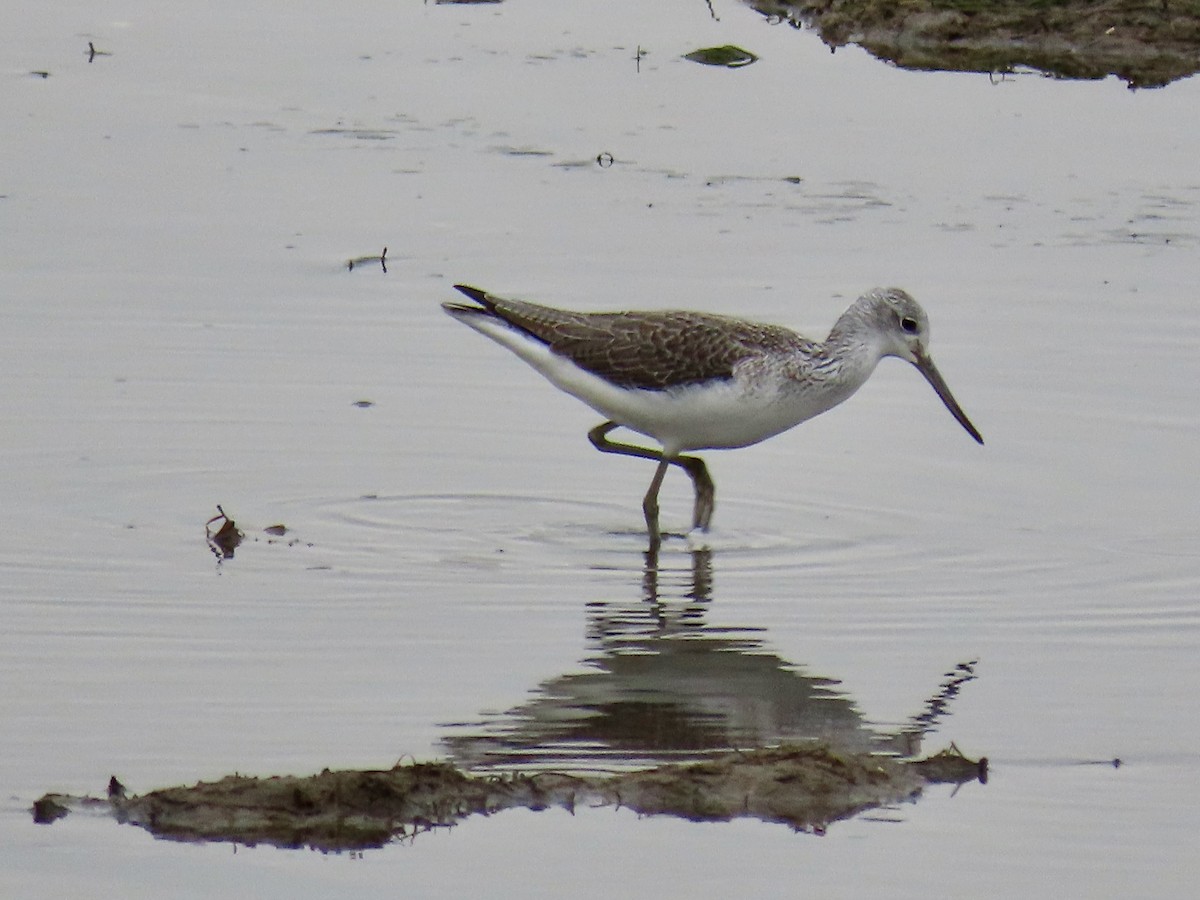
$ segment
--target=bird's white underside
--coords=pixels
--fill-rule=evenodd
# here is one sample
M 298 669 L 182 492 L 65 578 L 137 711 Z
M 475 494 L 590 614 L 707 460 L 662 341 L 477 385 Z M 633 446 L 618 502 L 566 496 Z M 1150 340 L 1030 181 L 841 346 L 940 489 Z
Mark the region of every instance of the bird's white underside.
M 743 377 L 664 390 L 627 389 L 615 385 L 574 365 L 571 361 L 552 352 L 548 346 L 485 312 L 452 311 L 453 316 L 516 354 L 564 392 L 571 394 L 605 417 L 659 442 L 667 456 L 701 449 L 730 449 L 751 445 L 786 430 L 838 404 L 857 390 L 870 374 L 877 359 L 872 357 L 865 369 L 842 381 L 840 391 L 806 391 L 778 377 L 759 379 Z

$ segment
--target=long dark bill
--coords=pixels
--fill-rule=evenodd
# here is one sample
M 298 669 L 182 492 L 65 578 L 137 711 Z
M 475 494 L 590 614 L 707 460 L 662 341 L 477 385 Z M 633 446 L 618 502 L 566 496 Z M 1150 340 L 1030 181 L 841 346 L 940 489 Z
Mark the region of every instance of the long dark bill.
M 916 367 L 935 390 L 947 408 L 963 428 L 980 444 L 984 443 L 982 436 L 965 414 L 953 396 L 949 388 L 929 356 L 922 354 L 917 354 Z

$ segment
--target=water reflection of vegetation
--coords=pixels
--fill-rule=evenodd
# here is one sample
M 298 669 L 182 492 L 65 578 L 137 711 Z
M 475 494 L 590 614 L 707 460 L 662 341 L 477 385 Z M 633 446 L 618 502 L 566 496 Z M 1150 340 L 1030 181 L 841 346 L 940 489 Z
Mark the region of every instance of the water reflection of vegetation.
M 878 57 L 912 69 L 1005 73 L 1025 66 L 1060 78 L 1097 79 L 1116 74 L 1132 87 L 1157 87 L 1200 71 L 1200 1 L 1180 0 L 1152 4 L 1137 0 L 1114 0 L 1100 5 L 1086 0 L 1055 2 L 1044 0 L 775 0 L 745 0 L 772 21 L 814 28 L 832 49 L 854 42 Z

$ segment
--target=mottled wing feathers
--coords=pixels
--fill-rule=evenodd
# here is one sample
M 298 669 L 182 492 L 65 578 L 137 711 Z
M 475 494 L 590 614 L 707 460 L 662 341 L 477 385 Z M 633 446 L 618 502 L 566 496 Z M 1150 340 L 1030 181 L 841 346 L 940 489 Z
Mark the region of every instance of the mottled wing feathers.
M 655 390 L 733 377 L 734 367 L 745 359 L 766 354 L 783 354 L 812 344 L 788 329 L 703 313 L 677 311 L 604 313 L 580 313 L 497 297 L 474 288 L 456 284 L 456 288 L 480 304 L 485 311 L 541 342 L 584 369 L 623 387 Z
M 738 362 L 765 351 L 784 350 L 788 336 L 767 327 L 700 313 L 671 311 L 616 314 L 593 314 L 581 322 L 557 324 L 544 339 L 555 352 L 567 357 L 584 369 L 624 387 L 658 389 L 732 378 Z

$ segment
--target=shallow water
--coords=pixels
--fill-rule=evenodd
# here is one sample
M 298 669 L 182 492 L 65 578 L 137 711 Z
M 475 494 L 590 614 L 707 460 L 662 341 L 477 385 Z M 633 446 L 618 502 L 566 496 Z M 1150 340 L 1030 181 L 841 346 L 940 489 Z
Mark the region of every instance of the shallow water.
M 194 13 L 137 2 L 112 11 L 72 3 L 14 11 L 21 28 L 0 29 L 4 63 L 0 376 L 0 569 L 1 894 L 324 896 L 333 892 L 519 895 L 739 892 L 843 896 L 1181 896 L 1196 878 L 1200 572 L 1197 496 L 1200 194 L 1195 78 L 1152 93 L 1118 85 L 900 72 L 729 6 L 610 4 L 593 13 L 549 3 L 420 6 L 216 4 Z M 702 826 L 603 810 L 499 815 L 358 858 L 170 844 L 85 816 L 35 828 L 26 809 L 45 790 L 98 794 L 114 773 L 136 792 L 202 778 L 389 765 L 403 757 L 618 765 L 700 754 L 723 741 L 823 734 L 885 747 L 916 730 L 926 752 L 950 743 L 992 760 L 992 779 L 832 827 L 821 839 L 754 822 Z M 988 443 L 976 447 L 909 367 L 889 359 L 849 404 L 759 447 L 708 456 L 718 490 L 713 533 L 703 542 L 668 539 L 657 572 L 646 568 L 639 506 L 650 466 L 596 454 L 584 439 L 596 416 L 439 311 L 456 281 L 575 308 L 696 307 L 784 323 L 821 335 L 856 294 L 880 283 L 905 286 L 931 311 L 937 364 Z M 202 527 L 220 503 L 249 535 L 232 559 L 217 562 Z M 680 54 L 724 42 L 761 57 L 736 72 L 695 66 Z M 663 491 L 663 524 L 678 533 L 691 510 L 687 482 L 672 472 Z M 970 674 L 935 719 L 920 718 L 964 665 Z M 388 247 L 388 270 L 343 264 Z M 113 54 L 87 63 L 87 40 Z

